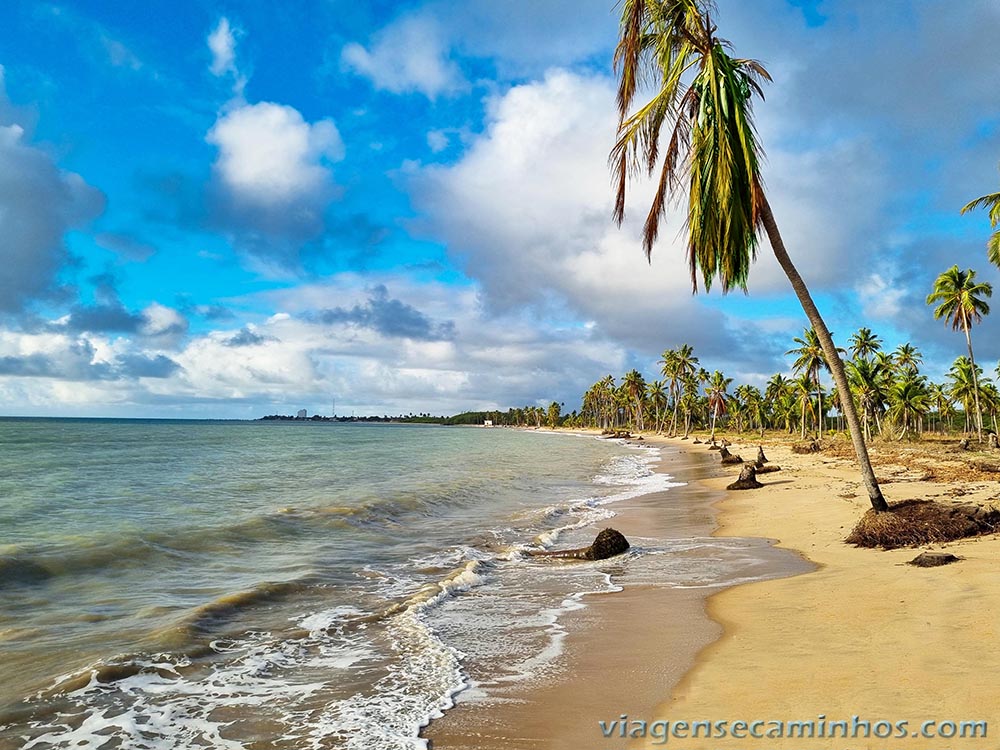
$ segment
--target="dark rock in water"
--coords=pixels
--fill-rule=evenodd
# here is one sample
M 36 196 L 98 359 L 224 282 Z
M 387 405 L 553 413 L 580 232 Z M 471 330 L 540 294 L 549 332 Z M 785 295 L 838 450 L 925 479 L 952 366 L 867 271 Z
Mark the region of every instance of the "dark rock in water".
M 534 557 L 549 557 L 563 559 L 598 560 L 606 559 L 623 553 L 629 549 L 630 545 L 624 535 L 612 528 L 605 528 L 597 536 L 590 547 L 567 550 L 551 550 L 532 552 L 527 553 Z
M 739 490 L 756 489 L 765 486 L 756 480 L 756 476 L 757 470 L 753 464 L 745 464 L 741 471 L 739 478 L 733 483 L 727 486 L 727 490 Z
M 934 567 L 948 564 L 960 561 L 961 558 L 949 553 L 941 553 L 923 552 L 907 564 L 919 567 Z
M 759 446 L 757 455 L 756 464 L 758 469 L 764 464 L 768 463 L 768 460 L 765 455 L 763 451 L 762 446 Z

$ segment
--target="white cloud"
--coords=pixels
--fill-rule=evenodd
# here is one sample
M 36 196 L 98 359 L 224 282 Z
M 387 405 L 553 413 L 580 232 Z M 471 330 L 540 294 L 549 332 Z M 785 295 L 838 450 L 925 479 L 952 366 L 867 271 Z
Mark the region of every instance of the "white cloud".
M 208 36 L 207 43 L 212 54 L 212 62 L 210 68 L 211 73 L 218 77 L 228 73 L 237 74 L 235 63 L 235 46 L 236 42 L 234 34 L 227 17 L 221 17 L 215 29 Z
M 398 19 L 375 35 L 368 49 L 357 43 L 346 44 L 341 53 L 341 61 L 345 67 L 371 80 L 376 88 L 396 93 L 419 92 L 432 99 L 442 94 L 452 94 L 465 89 L 467 85 L 457 64 L 449 58 L 449 49 L 438 21 L 426 16 L 412 15 Z
M 344 148 L 338 129 L 332 120 L 326 119 L 308 124 L 297 110 L 289 106 L 266 102 L 236 108 L 222 115 L 207 135 L 206 140 L 219 148 L 219 154 L 214 166 L 219 178 L 238 200 L 257 205 L 287 204 L 308 196 L 327 192 L 333 181 L 329 163 L 343 158 Z

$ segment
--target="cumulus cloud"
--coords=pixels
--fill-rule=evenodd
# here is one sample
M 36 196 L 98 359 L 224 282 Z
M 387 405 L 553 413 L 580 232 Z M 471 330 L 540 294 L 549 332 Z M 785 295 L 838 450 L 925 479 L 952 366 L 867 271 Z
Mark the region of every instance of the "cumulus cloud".
M 69 259 L 63 236 L 69 230 L 83 225 L 103 210 L 105 197 L 76 174 L 60 169 L 49 154 L 26 143 L 24 128 L 18 124 L 0 125 L 0 262 L 5 271 L 0 278 L 0 311 L 11 312 L 22 310 L 29 301 L 50 295 L 54 290 L 57 274 Z M 3 85 L 3 69 L 0 67 L 0 110 L 5 109 L 6 97 Z
M 319 235 L 324 227 L 324 211 L 336 192 L 330 165 L 344 157 L 344 145 L 336 125 L 328 118 L 309 124 L 294 107 L 268 102 L 239 106 L 222 114 L 205 139 L 219 150 L 214 169 L 219 204 L 217 221 L 232 231 L 240 246 L 254 253 L 289 261 L 303 244 Z
M 398 93 L 419 92 L 431 99 L 443 94 L 448 95 L 464 90 L 467 85 L 457 64 L 449 58 L 449 49 L 441 27 L 435 19 L 425 15 L 409 15 L 398 19 L 375 35 L 368 48 L 356 43 L 347 44 L 342 50 L 341 59 L 345 67 L 371 80 L 377 89 Z

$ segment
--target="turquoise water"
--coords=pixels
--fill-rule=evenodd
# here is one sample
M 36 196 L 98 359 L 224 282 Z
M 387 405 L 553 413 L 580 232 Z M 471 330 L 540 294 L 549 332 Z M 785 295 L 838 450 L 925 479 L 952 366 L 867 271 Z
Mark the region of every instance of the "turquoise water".
M 620 499 L 675 486 L 666 475 L 650 472 L 659 453 L 589 438 L 499 429 L 396 425 L 80 420 L 0 420 L 0 675 L 0 748 L 411 748 L 423 746 L 417 731 L 463 691 L 481 691 L 491 682 L 530 679 L 559 659 L 560 615 L 580 606 L 586 593 L 613 590 L 623 564 L 540 565 L 521 553 L 529 547 L 586 544 Z M 744 553 L 711 553 L 692 566 L 690 548 L 716 549 L 718 540 L 673 542 L 686 556 L 675 565 L 662 548 L 634 549 L 627 565 L 658 579 L 700 586 L 747 564 Z

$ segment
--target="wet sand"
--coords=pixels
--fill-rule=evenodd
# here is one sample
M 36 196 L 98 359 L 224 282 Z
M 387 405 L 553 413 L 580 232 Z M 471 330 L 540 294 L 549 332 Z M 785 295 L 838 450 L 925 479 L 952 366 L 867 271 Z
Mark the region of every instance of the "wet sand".
M 698 654 L 721 636 L 722 628 L 708 616 L 707 599 L 717 588 L 676 588 L 648 585 L 629 585 L 626 578 L 623 591 L 586 597 L 587 607 L 562 618 L 568 633 L 558 674 L 530 683 L 517 685 L 486 703 L 459 699 L 458 704 L 423 732 L 435 750 L 487 750 L 503 748 L 514 750 L 583 750 L 609 747 L 598 722 L 617 720 L 623 714 L 651 719 L 664 699 L 694 665 Z M 719 474 L 716 457 L 683 445 L 666 447 L 660 469 L 689 484 L 614 505 L 618 516 L 608 522 L 631 539 L 708 537 L 715 527 L 715 505 L 726 493 L 706 484 Z M 813 569 L 796 554 L 782 550 L 765 549 L 768 575 L 791 575 Z

